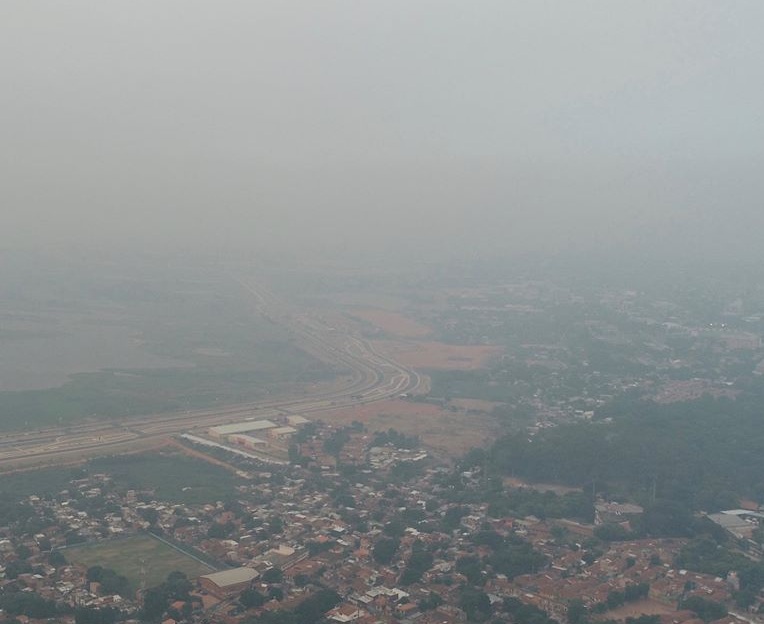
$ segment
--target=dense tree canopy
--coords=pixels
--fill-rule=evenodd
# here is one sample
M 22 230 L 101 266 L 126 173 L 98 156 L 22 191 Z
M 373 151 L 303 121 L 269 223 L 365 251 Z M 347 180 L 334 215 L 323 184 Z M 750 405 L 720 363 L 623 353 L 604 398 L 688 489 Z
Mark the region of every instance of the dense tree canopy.
M 511 615 L 512 621 L 518 624 L 557 624 L 556 620 L 550 618 L 546 612 L 533 605 L 526 604 L 514 597 L 508 597 L 503 600 L 502 610 Z M 580 624 L 580 621 L 572 621 L 571 624 Z
M 469 586 L 465 586 L 460 589 L 459 601 L 459 605 L 465 612 L 469 621 L 474 622 L 483 622 L 490 616 L 491 612 L 490 600 L 487 594 L 482 591 Z
M 659 498 L 674 500 L 692 508 L 711 511 L 736 505 L 735 493 L 764 499 L 764 454 L 759 453 L 764 444 L 764 430 L 761 426 L 761 406 L 756 397 L 727 399 L 708 399 L 665 405 L 633 400 L 622 403 L 612 409 L 612 422 L 574 423 L 544 430 L 531 439 L 526 434 L 510 434 L 497 441 L 491 454 L 493 465 L 501 471 L 540 481 L 550 481 L 601 489 L 609 486 L 648 498 L 655 492 Z
M 434 559 L 433 556 L 427 549 L 423 542 L 417 539 L 412 546 L 412 551 L 408 561 L 407 566 L 400 578 L 400 583 L 405 586 L 413 583 L 419 581 L 424 573 L 432 567 Z
M 373 557 L 376 562 L 385 565 L 390 563 L 398 549 L 400 543 L 398 538 L 381 538 L 375 545 L 372 552 Z
M 174 600 L 188 600 L 192 585 L 184 573 L 177 571 L 169 573 L 164 583 L 154 588 L 148 589 L 144 595 L 143 619 L 149 621 L 154 621 L 159 619 L 167 608 L 169 603 Z
M 128 597 L 132 595 L 130 584 L 127 578 L 118 574 L 112 569 L 97 565 L 89 568 L 86 573 L 86 577 L 88 581 L 101 583 L 101 594 L 117 594 L 121 596 Z
M 55 617 L 59 612 L 54 602 L 43 598 L 37 594 L 30 592 L 13 592 L 9 593 L 0 594 L 0 609 L 11 615 L 25 615 L 31 618 L 39 619 L 43 619 Z
M 715 601 L 697 596 L 693 596 L 684 600 L 680 603 L 681 608 L 690 610 L 696 613 L 699 618 L 707 622 L 720 619 L 727 615 L 727 609 L 721 604 Z
M 239 597 L 239 602 L 247 609 L 262 606 L 266 601 L 266 597 L 261 593 L 255 589 L 249 588 L 243 591 Z

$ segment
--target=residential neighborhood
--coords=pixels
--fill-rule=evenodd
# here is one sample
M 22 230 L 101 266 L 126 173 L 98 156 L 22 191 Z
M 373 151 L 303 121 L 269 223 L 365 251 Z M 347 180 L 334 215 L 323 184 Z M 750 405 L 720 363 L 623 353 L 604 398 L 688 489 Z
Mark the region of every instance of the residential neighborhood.
M 438 624 L 525 617 L 511 614 L 523 605 L 562 623 L 579 621 L 569 611 L 583 608 L 597 618 L 621 619 L 645 613 L 667 624 L 690 621 L 695 616 L 681 605 L 694 597 L 734 608 L 733 595 L 738 587 L 734 572 L 722 577 L 690 571 L 675 565 L 688 539 L 674 538 L 611 541 L 596 538 L 605 527 L 626 527 L 644 512 L 638 505 L 600 500 L 592 505 L 590 519 L 499 513 L 490 502 L 471 502 L 471 493 L 498 486 L 478 463 L 471 467 L 438 463 L 419 447 L 418 441 L 394 431 L 370 433 L 359 423 L 342 430 L 319 422 L 305 422 L 289 450 L 293 465 L 273 465 L 216 448 L 210 460 L 231 462 L 240 477 L 235 498 L 184 506 L 156 499 L 152 491 L 120 490 L 106 473 L 84 475 L 53 496 L 29 495 L 22 503 L 29 517 L 0 528 L 1 584 L 6 595 L 35 595 L 34 605 L 10 605 L 4 620 L 34 623 L 48 620 L 16 611 L 53 610 L 57 622 L 86 621 L 83 614 L 109 612 L 115 620 L 146 618 L 147 605 L 156 610 L 150 615 L 163 623 L 262 622 L 294 609 L 309 597 L 330 592 L 333 599 L 324 616 L 331 622 Z M 83 553 L 109 545 L 138 548 L 133 539 L 155 542 L 199 566 L 195 575 L 174 571 L 176 587 L 157 600 L 144 568 L 131 583 L 103 564 L 83 565 Z M 504 489 L 511 496 L 563 497 L 515 484 Z M 210 447 L 183 440 L 194 453 L 212 452 Z M 737 615 L 751 618 L 759 603 Z M 585 498 L 583 491 L 563 496 Z

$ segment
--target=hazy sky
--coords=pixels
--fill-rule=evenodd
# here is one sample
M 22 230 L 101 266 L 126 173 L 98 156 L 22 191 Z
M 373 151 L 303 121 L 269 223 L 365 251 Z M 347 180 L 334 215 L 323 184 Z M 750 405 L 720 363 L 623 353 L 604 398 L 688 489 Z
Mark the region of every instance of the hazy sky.
M 98 243 L 227 246 L 380 246 L 449 249 L 459 237 L 474 248 L 558 248 L 638 241 L 719 251 L 758 240 L 764 221 L 764 7 L 762 0 L 573 0 L 458 0 L 245 0 L 213 2 L 192 0 L 68 1 L 3 0 L 0 4 L 0 154 L 0 246 Z

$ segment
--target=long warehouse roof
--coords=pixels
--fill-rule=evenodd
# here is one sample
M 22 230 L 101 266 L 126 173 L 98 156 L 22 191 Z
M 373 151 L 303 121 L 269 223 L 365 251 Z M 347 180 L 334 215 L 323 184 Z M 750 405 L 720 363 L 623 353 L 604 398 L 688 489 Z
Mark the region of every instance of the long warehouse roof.
M 235 423 L 227 425 L 222 425 L 210 428 L 208 432 L 219 435 L 226 435 L 268 429 L 277 427 L 276 423 L 266 420 L 258 420 L 256 421 L 250 421 Z
M 246 567 L 241 567 L 208 574 L 201 577 L 209 580 L 219 587 L 222 588 L 250 581 L 258 577 L 259 573 L 254 569 Z

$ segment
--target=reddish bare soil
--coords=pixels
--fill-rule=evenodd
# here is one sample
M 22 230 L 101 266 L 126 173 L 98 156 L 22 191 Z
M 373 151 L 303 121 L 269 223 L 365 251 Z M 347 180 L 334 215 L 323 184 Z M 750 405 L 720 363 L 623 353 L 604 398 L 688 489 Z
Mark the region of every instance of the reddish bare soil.
M 629 617 L 637 617 L 641 615 L 661 615 L 676 612 L 675 608 L 653 600 L 642 600 L 637 602 L 626 604 L 614 610 L 609 611 L 602 615 L 602 619 L 624 620 Z

